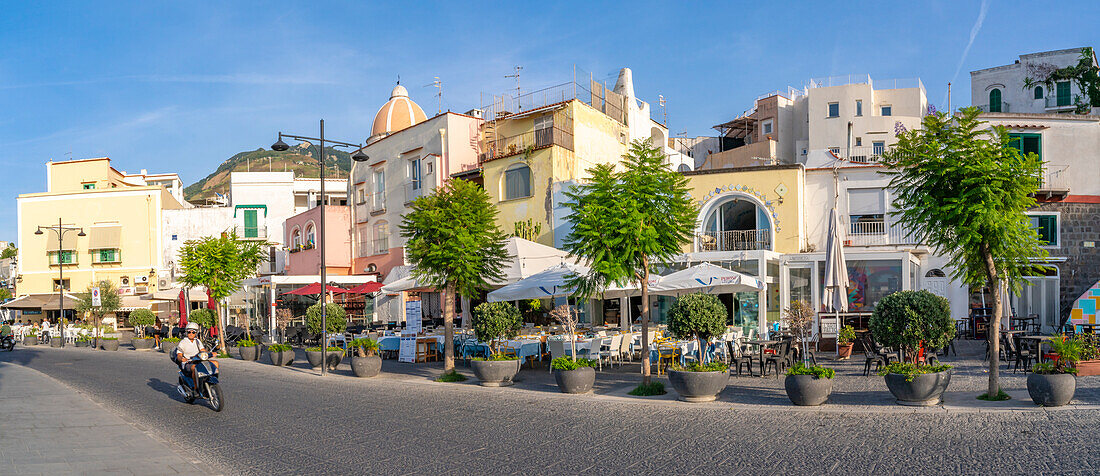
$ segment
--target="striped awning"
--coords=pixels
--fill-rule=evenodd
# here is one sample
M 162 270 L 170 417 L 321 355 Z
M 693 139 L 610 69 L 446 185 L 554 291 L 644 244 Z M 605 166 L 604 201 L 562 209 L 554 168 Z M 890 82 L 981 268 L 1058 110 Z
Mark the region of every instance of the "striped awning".
M 59 243 L 57 233 L 55 230 L 45 230 L 44 233 L 46 234 L 47 240 L 46 248 L 47 252 L 56 252 L 59 248 Z M 61 249 L 66 250 L 76 250 L 77 231 L 66 231 L 64 234 L 64 241 L 62 244 Z

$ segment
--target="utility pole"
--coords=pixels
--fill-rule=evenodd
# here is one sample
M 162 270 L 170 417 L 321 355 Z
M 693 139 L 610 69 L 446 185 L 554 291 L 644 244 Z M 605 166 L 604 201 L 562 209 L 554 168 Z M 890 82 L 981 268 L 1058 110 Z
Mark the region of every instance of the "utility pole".
M 437 95 L 439 104 L 438 115 L 442 113 L 443 88 L 443 84 L 439 77 L 434 77 L 435 80 L 430 84 L 424 86 L 427 87 L 433 87 L 437 88 Z
M 952 92 L 952 87 L 951 82 L 947 82 L 948 92 L 948 102 L 947 107 L 948 111 L 947 111 L 949 115 L 953 114 L 952 109 L 952 100 L 951 96 Z

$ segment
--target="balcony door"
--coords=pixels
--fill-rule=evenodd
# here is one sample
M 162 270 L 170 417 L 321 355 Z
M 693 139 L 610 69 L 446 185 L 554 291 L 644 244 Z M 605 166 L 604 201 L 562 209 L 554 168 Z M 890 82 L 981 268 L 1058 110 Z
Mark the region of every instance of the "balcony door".
M 254 209 L 243 210 L 244 226 L 244 238 L 259 238 L 258 229 L 258 211 Z
M 771 250 L 770 232 L 771 227 L 767 212 L 753 201 L 735 196 L 722 198 L 718 204 L 714 205 L 704 221 L 701 243 L 701 251 Z

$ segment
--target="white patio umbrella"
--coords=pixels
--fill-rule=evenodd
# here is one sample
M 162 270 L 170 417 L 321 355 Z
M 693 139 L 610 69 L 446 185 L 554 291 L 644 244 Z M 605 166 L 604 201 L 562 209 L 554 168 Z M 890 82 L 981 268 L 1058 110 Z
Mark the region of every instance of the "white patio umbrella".
M 822 301 L 827 311 L 831 311 L 835 313 L 846 312 L 848 308 L 847 289 L 849 285 L 849 280 L 840 233 L 839 218 L 835 208 L 830 212 L 829 230 L 827 240 L 825 263 L 824 292 Z
M 706 262 L 661 277 L 650 289 L 650 293 L 656 295 L 677 295 L 694 292 L 702 292 L 710 294 L 718 294 L 744 292 L 755 292 L 765 289 L 765 285 L 761 280 L 710 263 Z
M 571 295 L 575 290 L 568 284 L 568 280 L 575 275 L 583 275 L 588 273 L 588 269 L 582 266 L 566 263 L 562 263 L 551 267 L 488 293 L 487 300 L 490 302 L 548 298 Z

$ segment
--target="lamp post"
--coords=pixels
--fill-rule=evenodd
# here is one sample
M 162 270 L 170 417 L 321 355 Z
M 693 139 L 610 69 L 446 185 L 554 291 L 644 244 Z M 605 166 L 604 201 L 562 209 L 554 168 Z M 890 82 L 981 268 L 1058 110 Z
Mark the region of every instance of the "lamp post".
M 289 146 L 283 141 L 283 137 L 301 141 L 315 141 L 319 142 L 320 192 L 321 209 L 319 221 L 319 231 L 317 237 L 317 244 L 320 257 L 320 281 L 321 285 L 320 300 L 322 323 L 322 357 L 321 376 L 327 375 L 327 327 L 326 290 L 327 282 L 325 246 L 325 169 L 324 148 L 326 140 L 324 136 L 324 120 L 320 119 L 320 133 L 318 138 L 287 134 L 279 132 L 277 142 L 272 145 L 273 150 L 282 152 L 288 150 Z M 327 140 L 335 146 L 357 148 L 351 159 L 359 162 L 368 160 L 367 156 L 362 153 L 362 145 L 332 140 Z
M 77 236 L 82 237 L 87 236 L 81 227 L 71 227 L 63 226 L 61 217 L 59 217 L 58 224 L 45 227 L 39 225 L 34 235 L 44 235 L 43 228 L 47 229 L 56 233 L 58 238 L 58 244 L 57 255 L 59 274 L 59 311 L 58 328 L 60 335 L 60 346 L 64 347 L 64 312 L 65 308 L 64 303 L 64 290 L 63 269 L 64 265 L 62 256 L 64 250 L 63 237 L 66 232 L 73 231 L 78 231 Z

